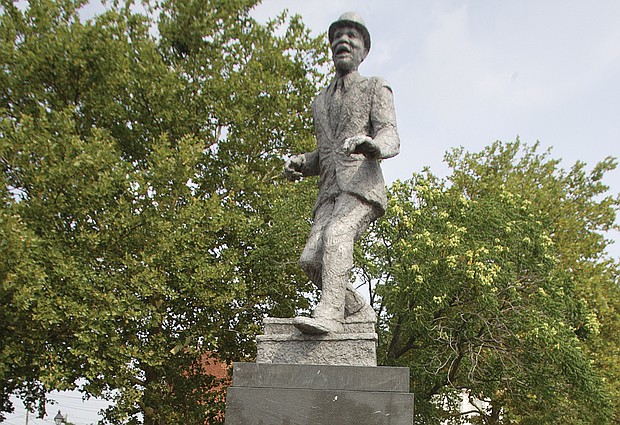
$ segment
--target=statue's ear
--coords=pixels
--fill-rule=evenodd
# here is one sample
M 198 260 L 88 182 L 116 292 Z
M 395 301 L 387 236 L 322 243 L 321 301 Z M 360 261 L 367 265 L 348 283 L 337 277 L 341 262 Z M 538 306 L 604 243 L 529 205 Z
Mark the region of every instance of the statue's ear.
M 363 55 L 362 60 L 363 62 L 366 58 L 369 52 L 369 49 L 368 48 L 364 48 L 364 52 Z

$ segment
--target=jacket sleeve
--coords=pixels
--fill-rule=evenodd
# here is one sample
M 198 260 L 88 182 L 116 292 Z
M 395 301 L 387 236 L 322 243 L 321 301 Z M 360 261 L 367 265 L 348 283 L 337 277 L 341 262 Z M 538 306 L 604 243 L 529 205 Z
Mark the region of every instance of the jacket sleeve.
M 400 150 L 400 140 L 397 130 L 395 108 L 394 110 L 393 94 L 391 88 L 385 80 L 377 78 L 373 95 L 370 115 L 371 129 L 371 136 L 375 143 L 376 148 L 379 150 L 378 159 L 386 159 L 394 156 L 398 154 Z

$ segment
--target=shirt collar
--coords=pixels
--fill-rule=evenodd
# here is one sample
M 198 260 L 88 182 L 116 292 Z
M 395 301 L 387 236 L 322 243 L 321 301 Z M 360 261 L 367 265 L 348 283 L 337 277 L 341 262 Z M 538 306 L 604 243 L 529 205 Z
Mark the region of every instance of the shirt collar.
M 353 85 L 361 79 L 361 76 L 358 71 L 353 71 L 342 77 L 336 76 L 333 80 L 331 84 L 332 91 L 336 90 L 336 89 L 341 83 L 345 92 L 349 90 Z

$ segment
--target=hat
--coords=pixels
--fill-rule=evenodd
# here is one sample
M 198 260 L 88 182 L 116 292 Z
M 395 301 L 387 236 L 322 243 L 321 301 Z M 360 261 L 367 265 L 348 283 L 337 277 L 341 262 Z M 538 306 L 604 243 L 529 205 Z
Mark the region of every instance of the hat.
M 371 45 L 371 40 L 369 32 L 366 27 L 364 21 L 360 15 L 354 12 L 346 12 L 340 16 L 339 19 L 331 24 L 328 31 L 328 37 L 331 44 L 334 37 L 335 31 L 339 28 L 346 26 L 351 26 L 359 30 L 362 34 L 364 42 L 365 47 L 369 52 Z

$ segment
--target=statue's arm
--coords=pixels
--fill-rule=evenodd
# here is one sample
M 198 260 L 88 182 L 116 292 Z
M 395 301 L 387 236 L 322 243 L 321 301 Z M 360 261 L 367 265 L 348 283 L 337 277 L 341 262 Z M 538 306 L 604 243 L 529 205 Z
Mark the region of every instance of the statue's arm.
M 375 155 L 377 158 L 384 159 L 392 157 L 398 154 L 400 150 L 400 139 L 397 131 L 396 118 L 392 91 L 386 80 L 378 79 L 370 115 L 373 142 L 374 146 L 377 151 Z
M 319 175 L 319 157 L 318 150 L 314 151 L 303 154 L 304 158 L 304 164 L 302 170 L 301 170 L 304 177 L 308 176 L 312 176 Z
M 377 78 L 373 87 L 373 93 L 371 97 L 370 118 L 370 135 L 355 135 L 344 141 L 343 150 L 346 155 L 350 155 L 353 153 L 361 153 L 370 158 L 377 159 L 384 159 L 392 157 L 398 154 L 400 149 L 400 141 L 397 130 L 392 90 L 385 80 Z
M 303 177 L 317 175 L 319 174 L 319 159 L 318 150 L 304 154 L 294 155 L 287 160 L 284 167 L 284 174 L 287 179 L 291 181 L 296 181 Z

